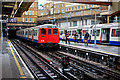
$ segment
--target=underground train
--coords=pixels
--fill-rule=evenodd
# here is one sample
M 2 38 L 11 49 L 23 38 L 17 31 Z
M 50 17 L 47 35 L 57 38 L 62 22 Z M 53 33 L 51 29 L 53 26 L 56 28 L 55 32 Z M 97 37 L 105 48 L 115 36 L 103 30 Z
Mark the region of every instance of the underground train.
M 34 27 L 23 29 L 17 31 L 16 34 L 17 37 L 22 39 L 25 40 L 35 43 L 38 45 L 40 46 L 38 47 L 58 47 L 59 39 L 59 29 L 55 26 L 57 25 L 47 24 L 43 24 L 45 25 L 41 25 Z
M 110 23 L 108 24 L 97 24 L 96 27 L 96 43 L 99 44 L 104 44 L 111 45 L 120 46 L 120 23 Z M 89 35 L 89 39 L 88 42 L 90 43 L 94 43 L 94 38 L 95 32 L 94 27 L 95 29 L 95 25 L 87 25 L 89 26 L 85 26 L 80 29 L 69 29 L 67 30 L 70 36 L 69 35 L 69 40 L 72 41 L 74 41 L 74 36 L 73 36 L 76 30 L 78 33 L 78 41 L 81 40 L 79 41 L 83 42 L 85 33 L 88 31 Z M 62 39 L 62 35 L 64 31 L 62 30 L 60 30 L 60 41 Z

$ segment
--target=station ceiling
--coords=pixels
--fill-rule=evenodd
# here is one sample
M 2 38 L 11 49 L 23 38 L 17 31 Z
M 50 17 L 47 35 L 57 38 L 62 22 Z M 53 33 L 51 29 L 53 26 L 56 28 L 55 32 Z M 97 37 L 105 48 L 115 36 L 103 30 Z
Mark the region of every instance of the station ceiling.
M 97 0 L 49 0 L 52 1 L 61 1 L 65 2 L 78 3 L 90 4 L 101 5 L 112 5 L 112 2 L 105 1 Z
M 3 1 L 1 2 L 2 6 L 2 16 L 7 15 L 9 15 L 11 17 L 20 17 L 24 11 L 27 11 L 30 6 L 34 1 L 35 0 L 28 0 L 30 1 L 26 0 L 14 0 L 16 1 L 12 0 L 5 0 L 7 1 Z

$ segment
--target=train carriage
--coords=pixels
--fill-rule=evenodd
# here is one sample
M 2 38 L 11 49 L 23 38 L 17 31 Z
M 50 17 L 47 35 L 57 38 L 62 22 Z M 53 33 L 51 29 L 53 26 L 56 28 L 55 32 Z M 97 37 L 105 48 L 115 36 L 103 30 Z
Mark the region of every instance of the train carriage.
M 46 25 L 41 25 L 34 27 L 24 29 L 17 31 L 16 37 L 17 36 L 18 37 L 26 40 L 29 41 L 39 44 L 40 47 L 57 47 L 59 42 L 59 29 L 55 26 L 57 25 L 48 24 L 44 24 Z
M 100 44 L 115 45 L 120 46 L 120 23 L 111 23 L 107 24 L 97 24 L 96 27 L 96 43 L 99 44 Z M 86 32 L 88 31 L 89 35 L 90 34 L 88 42 L 90 43 L 94 43 L 95 30 L 94 29 L 95 25 L 88 25 L 81 28 L 81 29 L 79 32 L 79 29 L 73 30 L 69 30 L 68 28 L 69 33 L 70 31 L 71 33 L 70 37 L 71 35 L 70 39 L 69 37 L 70 41 L 74 41 L 74 35 L 73 31 L 78 31 L 78 34 L 82 36 L 81 37 L 82 43 L 84 39 L 84 37 Z M 79 33 L 81 30 L 81 33 L 79 34 Z M 77 38 L 80 39 L 80 37 Z

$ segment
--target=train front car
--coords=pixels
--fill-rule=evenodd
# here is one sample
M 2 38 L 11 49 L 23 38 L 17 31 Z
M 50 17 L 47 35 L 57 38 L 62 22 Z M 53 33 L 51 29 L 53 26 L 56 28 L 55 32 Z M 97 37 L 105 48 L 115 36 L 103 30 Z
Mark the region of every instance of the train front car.
M 44 24 L 46 25 L 41 25 L 39 29 L 39 39 L 40 47 L 58 47 L 59 45 L 58 46 L 59 40 L 59 29 L 55 26 L 57 25 L 48 24 Z

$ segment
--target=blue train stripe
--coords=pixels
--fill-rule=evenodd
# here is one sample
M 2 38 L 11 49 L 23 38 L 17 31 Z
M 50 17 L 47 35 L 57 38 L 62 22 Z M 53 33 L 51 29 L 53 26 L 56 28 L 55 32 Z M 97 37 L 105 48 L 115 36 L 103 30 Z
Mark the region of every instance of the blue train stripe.
M 34 39 L 33 41 L 37 43 L 38 43 L 38 40 Z
M 33 39 L 29 38 L 30 41 L 33 41 L 31 40 Z
M 100 44 L 100 40 L 96 40 L 96 43 L 99 44 Z M 91 43 L 94 43 L 94 40 L 91 40 Z
M 109 44 L 110 45 L 120 46 L 120 42 L 118 41 L 110 41 Z M 97 44 L 101 44 L 101 41 L 100 40 L 96 40 L 96 41 Z M 69 37 L 69 41 L 76 41 L 74 39 L 70 38 Z M 94 43 L 94 40 L 91 40 L 91 43 Z M 85 39 L 82 39 L 82 43 L 83 41 Z M 90 43 L 90 40 L 87 41 Z M 59 39 L 62 40 L 62 38 Z
M 116 41 L 110 41 L 110 45 L 113 45 L 120 46 L 120 42 Z

